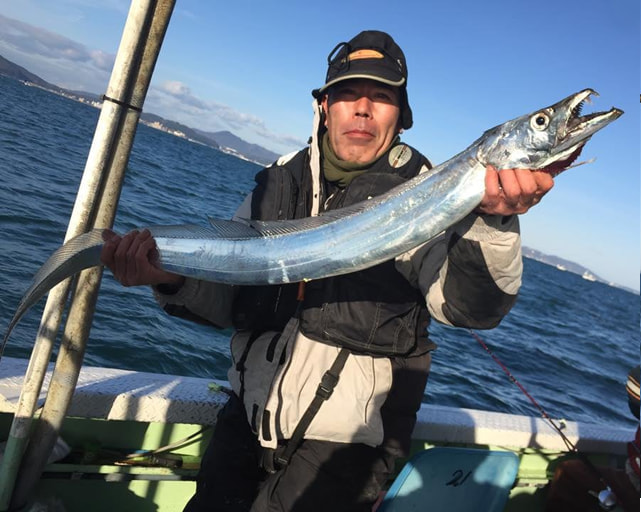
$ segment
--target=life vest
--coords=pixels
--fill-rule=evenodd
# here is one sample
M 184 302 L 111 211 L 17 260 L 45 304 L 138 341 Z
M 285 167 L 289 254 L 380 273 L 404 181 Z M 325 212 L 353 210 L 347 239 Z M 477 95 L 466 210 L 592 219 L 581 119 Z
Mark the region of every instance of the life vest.
M 303 302 L 298 301 L 298 284 L 242 287 L 234 305 L 234 321 L 236 329 L 257 331 L 282 330 L 289 319 L 299 313 L 301 331 L 311 339 L 334 343 L 356 352 L 377 355 L 406 355 L 418 349 L 424 351 L 429 344 L 426 330 L 429 319 L 424 297 L 395 268 L 394 259 L 364 270 L 306 283 Z M 256 186 L 252 194 L 252 219 L 275 220 L 302 218 L 310 215 L 312 187 L 308 151 L 304 149 L 283 165 L 270 166 L 256 175 Z M 341 208 L 381 194 L 417 175 L 423 167 L 431 168 L 429 161 L 417 151 L 404 144 L 397 144 L 376 161 L 366 172 L 354 178 L 348 186 L 328 194 L 324 183 L 320 186 L 325 210 Z

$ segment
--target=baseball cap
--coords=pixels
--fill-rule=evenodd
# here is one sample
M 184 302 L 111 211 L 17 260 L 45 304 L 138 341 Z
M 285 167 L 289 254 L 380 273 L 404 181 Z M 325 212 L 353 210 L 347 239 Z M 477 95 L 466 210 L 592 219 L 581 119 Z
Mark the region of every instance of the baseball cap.
M 400 89 L 401 124 L 405 130 L 412 126 L 412 113 L 408 102 L 406 86 L 407 82 L 407 69 L 405 57 L 401 49 L 389 34 L 381 31 L 367 30 L 360 33 L 348 42 L 339 43 L 328 55 L 328 69 L 324 85 L 312 91 L 313 97 L 318 98 L 333 85 L 344 80 L 360 78 L 374 80 Z

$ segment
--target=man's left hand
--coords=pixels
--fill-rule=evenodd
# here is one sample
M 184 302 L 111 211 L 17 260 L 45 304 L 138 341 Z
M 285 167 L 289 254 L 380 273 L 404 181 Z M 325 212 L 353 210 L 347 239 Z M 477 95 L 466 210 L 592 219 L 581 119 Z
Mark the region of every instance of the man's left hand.
M 498 171 L 489 165 L 486 171 L 485 184 L 486 188 L 484 196 L 476 211 L 484 214 L 509 216 L 509 215 L 526 213 L 529 209 L 539 203 L 541 199 L 554 185 L 554 181 L 551 175 L 544 171 L 534 171 L 526 169 L 505 169 Z

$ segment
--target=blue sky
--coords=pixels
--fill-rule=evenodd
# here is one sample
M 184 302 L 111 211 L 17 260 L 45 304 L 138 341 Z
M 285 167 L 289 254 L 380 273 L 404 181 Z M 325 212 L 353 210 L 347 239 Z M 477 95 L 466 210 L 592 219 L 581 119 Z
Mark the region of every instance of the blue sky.
M 299 148 L 309 136 L 311 125 L 311 89 L 323 83 L 327 54 L 339 42 L 347 40 L 364 28 L 389 31 L 405 51 L 409 70 L 408 92 L 414 113 L 414 127 L 402 136 L 438 164 L 465 148 L 486 129 L 549 104 L 588 86 L 601 94 L 587 110 L 605 110 L 615 105 L 626 112 L 622 118 L 596 135 L 583 151 L 582 158 L 596 158 L 596 162 L 570 170 L 556 178 L 556 185 L 540 205 L 521 218 L 524 245 L 583 264 L 603 278 L 638 290 L 641 252 L 640 199 L 640 9 L 638 0 L 616 0 L 461 1 L 349 2 L 345 0 L 318 2 L 236 0 L 222 4 L 210 1 L 178 0 L 145 105 L 145 110 L 207 131 L 227 130 L 281 154 Z M 104 93 L 130 3 L 122 0 L 6 0 L 0 4 L 0 54 L 62 87 Z

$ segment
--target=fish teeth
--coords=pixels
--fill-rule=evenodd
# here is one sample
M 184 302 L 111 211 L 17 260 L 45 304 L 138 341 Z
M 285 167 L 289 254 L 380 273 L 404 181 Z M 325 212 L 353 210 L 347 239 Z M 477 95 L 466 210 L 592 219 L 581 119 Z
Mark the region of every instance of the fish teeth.
M 572 115 L 575 119 L 576 118 L 580 117 L 582 113 L 584 104 L 584 100 L 581 100 L 572 110 Z

